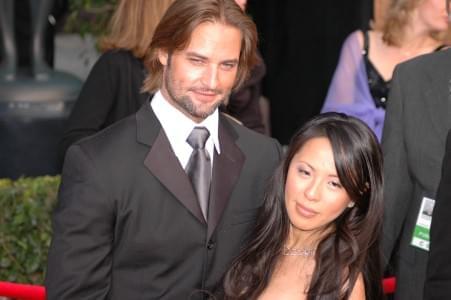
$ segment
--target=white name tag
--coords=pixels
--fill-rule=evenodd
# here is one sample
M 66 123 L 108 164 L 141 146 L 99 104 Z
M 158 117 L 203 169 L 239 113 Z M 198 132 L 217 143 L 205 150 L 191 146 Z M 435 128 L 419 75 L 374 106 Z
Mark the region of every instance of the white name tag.
M 429 251 L 430 239 L 430 230 L 432 218 L 432 215 L 435 203 L 435 200 L 427 197 L 423 197 L 421 207 L 418 215 L 416 224 L 413 233 L 411 244 L 413 246 L 426 251 Z

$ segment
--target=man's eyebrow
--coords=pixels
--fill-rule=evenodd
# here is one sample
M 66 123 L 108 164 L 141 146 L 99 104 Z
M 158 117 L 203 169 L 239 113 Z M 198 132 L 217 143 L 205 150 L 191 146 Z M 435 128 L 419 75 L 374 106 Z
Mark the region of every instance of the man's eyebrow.
M 231 60 L 226 60 L 221 63 L 232 64 L 238 64 L 239 62 L 239 60 L 237 59 L 229 59 Z
M 186 55 L 187 56 L 199 58 L 204 60 L 208 60 L 208 58 L 207 57 L 195 52 L 187 52 Z
M 208 61 L 208 57 L 205 56 L 195 52 L 190 51 L 186 53 L 186 56 L 191 57 L 195 57 L 204 60 Z M 221 63 L 231 64 L 237 64 L 239 63 L 239 59 L 226 59 L 228 60 L 221 61 Z

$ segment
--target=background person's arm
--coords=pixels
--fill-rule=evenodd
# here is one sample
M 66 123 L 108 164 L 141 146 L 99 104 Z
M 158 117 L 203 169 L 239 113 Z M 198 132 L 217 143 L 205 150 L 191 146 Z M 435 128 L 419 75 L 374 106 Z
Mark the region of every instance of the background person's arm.
M 117 59 L 121 58 L 113 52 L 107 52 L 101 56 L 92 69 L 81 90 L 78 98 L 72 110 L 68 120 L 65 131 L 60 144 L 60 157 L 62 161 L 67 150 L 72 144 L 83 138 L 91 135 L 101 130 L 105 125 L 109 113 L 114 104 L 117 100 L 117 89 L 119 85 L 119 76 L 120 70 L 114 61 L 115 57 Z

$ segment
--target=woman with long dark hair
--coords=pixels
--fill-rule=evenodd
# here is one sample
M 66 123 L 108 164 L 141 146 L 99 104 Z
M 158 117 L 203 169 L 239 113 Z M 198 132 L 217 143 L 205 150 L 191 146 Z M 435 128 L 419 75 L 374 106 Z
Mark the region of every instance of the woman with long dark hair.
M 236 260 L 226 275 L 224 283 L 225 299 L 382 299 L 380 244 L 382 216 L 382 158 L 377 139 L 369 127 L 356 118 L 336 113 L 327 113 L 318 116 L 305 124 L 293 137 L 284 160 L 273 177 L 267 192 L 265 202 L 259 217 L 252 240 Z

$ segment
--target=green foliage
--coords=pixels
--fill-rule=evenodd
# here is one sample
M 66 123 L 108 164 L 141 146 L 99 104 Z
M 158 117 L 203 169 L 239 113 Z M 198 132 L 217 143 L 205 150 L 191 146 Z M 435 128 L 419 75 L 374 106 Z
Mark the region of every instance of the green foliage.
M 65 32 L 78 33 L 83 36 L 88 33 L 98 36 L 105 34 L 108 24 L 115 7 L 118 0 L 69 0 L 70 13 L 65 23 L 64 30 Z
M 0 280 L 36 284 L 43 284 L 46 263 L 51 234 L 51 212 L 56 202 L 57 189 L 60 181 L 59 177 L 44 176 L 35 178 L 22 178 L 15 181 L 7 179 L 0 179 Z

